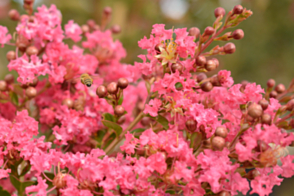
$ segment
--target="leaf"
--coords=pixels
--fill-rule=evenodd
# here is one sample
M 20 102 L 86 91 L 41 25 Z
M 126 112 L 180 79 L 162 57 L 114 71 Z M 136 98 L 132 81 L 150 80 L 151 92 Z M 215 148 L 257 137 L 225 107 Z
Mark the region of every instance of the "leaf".
M 123 97 L 124 98 L 122 95 L 118 101 L 118 105 L 121 105 L 123 101 Z
M 10 181 L 17 190 L 18 191 L 18 195 L 23 195 L 23 193 L 25 190 L 25 188 L 34 184 L 35 184 L 35 181 L 29 181 L 21 182 L 12 175 L 10 175 Z
M 0 186 L 0 195 L 3 196 L 11 196 L 10 193 L 5 190 Z
M 26 173 L 30 171 L 31 167 L 31 166 L 29 163 L 22 171 L 20 175 L 20 176 L 24 176 Z
M 141 128 L 136 128 L 138 129 L 134 129 L 134 130 L 130 132 L 133 133 L 140 133 L 145 131 L 147 129 Z
M 109 113 L 105 113 L 103 114 L 104 120 L 112 121 L 110 122 L 115 122 L 115 119 L 113 115 Z
M 114 130 L 116 132 L 116 136 L 118 136 L 122 133 L 122 129 L 123 130 L 121 126 L 114 122 L 113 122 L 106 120 L 102 120 L 103 125 Z
M 166 130 L 170 127 L 168 126 L 169 124 L 168 120 L 164 117 L 160 115 L 158 115 L 157 119 L 157 123 L 158 122 L 162 125 L 165 130 Z
M 11 99 L 13 104 L 18 105 L 19 101 L 18 103 L 18 97 L 16 93 L 11 91 L 9 94 L 9 95 Z

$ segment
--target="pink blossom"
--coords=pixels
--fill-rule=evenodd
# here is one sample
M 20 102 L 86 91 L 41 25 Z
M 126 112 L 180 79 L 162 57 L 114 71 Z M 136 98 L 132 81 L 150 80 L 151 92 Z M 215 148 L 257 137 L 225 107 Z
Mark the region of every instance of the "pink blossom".
M 128 132 L 125 136 L 126 138 L 126 140 L 122 146 L 120 147 L 122 151 L 124 151 L 129 154 L 132 154 L 136 151 L 134 151 L 136 144 L 137 146 L 138 140 L 139 139 L 136 139 L 133 135 Z
M 159 153 L 154 154 L 149 157 L 148 156 L 147 163 L 147 168 L 149 168 L 149 170 L 153 172 L 154 170 L 161 174 L 163 174 L 166 170 L 167 169 L 167 165 L 165 161 L 165 157 L 162 154 L 158 152 Z
M 218 79 L 221 85 L 221 86 L 225 87 L 229 87 L 233 85 L 234 81 L 233 80 L 231 76 L 230 78 L 231 72 L 226 70 L 222 70 L 218 72 Z
M 12 37 L 9 33 L 7 36 L 8 30 L 7 28 L 0 25 L 0 43 L 2 48 L 4 45 L 5 44 L 9 42 L 9 41 Z
M 37 185 L 33 185 L 28 187 L 27 186 L 25 190 L 26 194 L 28 194 L 33 192 L 37 192 L 36 196 L 46 196 L 47 194 L 46 190 L 48 186 L 46 183 L 46 180 L 44 180 L 40 177 L 36 178 L 38 179 L 38 183 Z
M 78 24 L 74 23 L 73 19 L 72 21 L 71 19 L 65 26 L 65 32 L 66 36 L 70 38 L 75 42 L 77 42 L 81 40 L 81 36 L 80 36 L 82 33 L 82 31 Z
M 159 109 L 162 104 L 161 100 L 157 99 L 154 99 L 150 101 L 149 104 L 150 105 L 145 105 L 144 113 L 146 114 L 150 114 L 151 116 L 156 117 L 158 114 Z

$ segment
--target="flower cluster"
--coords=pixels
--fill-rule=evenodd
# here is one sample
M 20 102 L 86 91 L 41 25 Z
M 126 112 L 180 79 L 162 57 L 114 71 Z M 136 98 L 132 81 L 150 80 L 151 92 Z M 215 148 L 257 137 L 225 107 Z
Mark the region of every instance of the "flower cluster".
M 12 74 L 5 75 L 4 80 L 0 80 L 0 166 L 0 192 L 7 195 L 60 195 L 64 196 L 125 195 L 157 196 L 162 195 L 212 195 L 227 196 L 250 192 L 269 196 L 274 185 L 280 185 L 283 179 L 278 176 L 289 178 L 294 175 L 294 156 L 287 154 L 287 146 L 294 145 L 294 136 L 289 130 L 294 129 L 294 101 L 293 96 L 294 82 L 286 89 L 283 84 L 276 85 L 273 79 L 269 79 L 266 90 L 259 85 L 245 81 L 240 84 L 234 84 L 230 71 L 219 69 L 219 60 L 211 56 L 231 54 L 237 50 L 232 42 L 206 50 L 208 46 L 216 41 L 238 40 L 244 38 L 244 32 L 240 29 L 223 33 L 227 29 L 235 27 L 253 13 L 239 5 L 226 14 L 223 8 L 216 8 L 214 13 L 216 18 L 215 22 L 201 33 L 198 28 L 165 29 L 165 24 L 154 24 L 149 38 L 145 37 L 137 43 L 148 52 L 144 55 L 138 55 L 143 61 L 128 65 L 120 62 L 127 54 L 119 40 L 114 41 L 111 34 L 120 32 L 120 27 L 115 25 L 108 30 L 106 27 L 111 18 L 111 8 L 107 7 L 103 10 L 101 24 L 91 20 L 81 26 L 70 20 L 63 28 L 61 24 L 62 14 L 54 5 L 49 8 L 41 6 L 34 13 L 32 0 L 24 0 L 24 7 L 28 14 L 20 15 L 17 10 L 11 10 L 8 17 L 18 22 L 13 40 L 6 27 L 0 26 L 0 46 L 7 44 L 15 46 L 15 50 L 9 51 L 7 55 L 9 70 L 15 70 L 18 74 L 16 81 Z M 72 40 L 72 47 L 64 43 L 66 39 Z

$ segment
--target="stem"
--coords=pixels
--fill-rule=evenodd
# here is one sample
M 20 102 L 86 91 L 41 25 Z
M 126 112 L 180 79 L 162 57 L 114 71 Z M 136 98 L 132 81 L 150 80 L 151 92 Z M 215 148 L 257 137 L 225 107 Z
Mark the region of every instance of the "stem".
M 231 143 L 229 147 L 232 148 L 236 145 L 237 142 L 240 137 L 246 130 L 250 128 L 251 127 L 247 124 L 243 124 L 243 126 L 242 124 L 240 130 Z
M 293 116 L 294 115 L 291 111 L 291 113 L 287 115 L 279 120 L 275 122 L 275 126 L 276 125 L 285 120 Z

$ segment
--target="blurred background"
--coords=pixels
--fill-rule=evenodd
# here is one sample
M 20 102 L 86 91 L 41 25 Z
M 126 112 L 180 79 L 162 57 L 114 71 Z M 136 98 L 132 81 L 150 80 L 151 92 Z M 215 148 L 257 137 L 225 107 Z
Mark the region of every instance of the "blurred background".
M 127 58 L 123 59 L 123 63 L 134 64 L 134 61 L 140 61 L 137 55 L 144 53 L 138 46 L 137 42 L 145 36 L 149 37 L 151 30 L 153 24 L 158 23 L 166 24 L 166 28 L 198 27 L 202 32 L 206 26 L 211 26 L 215 19 L 214 14 L 214 9 L 220 6 L 225 8 L 227 12 L 232 9 L 235 5 L 240 4 L 253 11 L 253 15 L 247 20 L 236 27 L 244 30 L 245 36 L 242 40 L 234 41 L 237 49 L 235 53 L 230 55 L 219 56 L 220 64 L 220 69 L 225 69 L 230 70 L 236 83 L 246 80 L 258 83 L 264 88 L 269 77 L 275 79 L 277 83 L 284 83 L 287 87 L 294 75 L 294 0 L 284 0 L 280 1 L 274 0 L 76 0 L 72 1 L 50 0 L 35 0 L 35 8 L 43 4 L 48 5 L 55 4 L 62 13 L 64 25 L 70 18 L 80 25 L 85 24 L 88 19 L 94 19 L 99 24 L 101 20 L 102 11 L 105 6 L 109 6 L 113 9 L 113 14 L 111 22 L 109 26 L 116 24 L 121 26 L 122 32 L 114 37 L 120 39 L 128 53 Z M 7 15 L 9 10 L 13 8 L 19 10 L 21 14 L 26 13 L 22 7 L 22 0 L 0 0 L 0 25 L 7 26 L 12 33 L 17 23 L 10 20 Z M 275 187 L 271 196 L 289 196 L 294 195 L 294 191 L 292 187 L 294 179 L 285 179 L 280 187 Z M 10 45 L 0 49 L 0 78 L 2 78 L 8 73 L 6 55 L 7 51 L 13 49 Z M 213 44 L 222 46 L 225 42 L 217 42 Z

